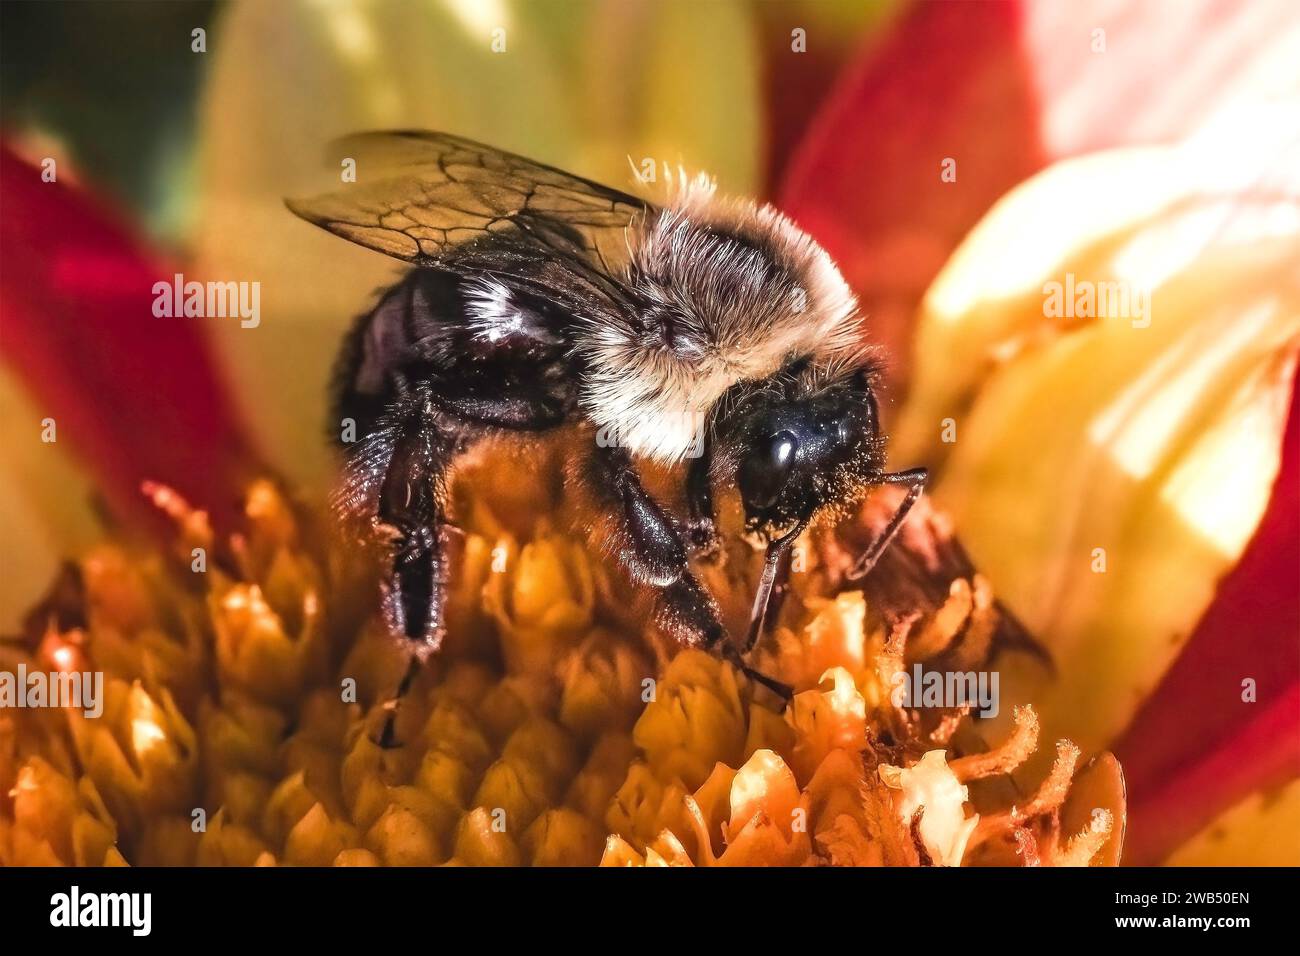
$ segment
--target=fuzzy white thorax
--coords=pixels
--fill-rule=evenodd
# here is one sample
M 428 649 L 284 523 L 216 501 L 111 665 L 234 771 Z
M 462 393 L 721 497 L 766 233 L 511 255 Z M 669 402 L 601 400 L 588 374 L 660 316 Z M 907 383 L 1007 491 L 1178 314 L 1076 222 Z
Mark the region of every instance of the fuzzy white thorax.
M 629 320 L 586 329 L 581 346 L 588 369 L 582 400 L 587 415 L 600 429 L 616 432 L 620 444 L 639 454 L 670 464 L 698 449 L 699 426 L 722 395 L 737 382 L 767 378 L 791 359 L 809 355 L 815 363 L 833 367 L 861 350 L 855 298 L 827 253 L 778 210 L 746 201 L 716 199 L 707 178 L 683 179 L 673 202 L 628 230 L 629 263 L 625 279 L 649 305 L 651 316 L 638 328 Z

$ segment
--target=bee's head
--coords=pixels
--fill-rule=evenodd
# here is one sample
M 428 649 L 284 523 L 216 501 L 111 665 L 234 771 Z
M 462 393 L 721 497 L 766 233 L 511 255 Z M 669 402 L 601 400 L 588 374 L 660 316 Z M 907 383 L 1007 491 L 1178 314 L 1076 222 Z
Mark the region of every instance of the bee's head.
M 847 504 L 883 470 L 884 456 L 869 369 L 859 369 L 826 384 L 806 374 L 786 374 L 745 389 L 716 424 L 715 466 L 732 472 L 744 507 L 747 530 L 771 537 L 792 524 Z

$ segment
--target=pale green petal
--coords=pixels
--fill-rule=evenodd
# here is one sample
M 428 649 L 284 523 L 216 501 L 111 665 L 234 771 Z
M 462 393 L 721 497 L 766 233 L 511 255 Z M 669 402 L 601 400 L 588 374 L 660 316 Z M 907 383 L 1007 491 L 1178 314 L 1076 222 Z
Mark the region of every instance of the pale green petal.
M 1105 746 L 1123 728 L 1171 663 L 1258 524 L 1276 476 L 1300 333 L 1300 185 L 1293 137 L 1253 143 L 1263 125 L 1228 131 L 1186 146 L 1106 153 L 1060 164 L 1018 188 L 995 208 L 951 260 L 928 294 L 920 327 L 914 391 L 900 421 L 893 459 L 901 465 L 929 464 L 940 469 L 934 497 L 954 515 L 960 536 L 999 594 L 1051 650 L 1059 672 L 1055 680 L 1016 658 L 1000 662 L 1006 699 L 1035 701 L 1049 736 L 1070 736 L 1087 750 Z M 1068 281 L 1120 293 L 1100 319 L 1045 316 L 1051 281 Z
M 664 163 L 717 176 L 721 191 L 744 195 L 758 189 L 761 161 L 761 98 L 758 39 L 746 3 L 639 2 L 598 4 L 593 19 L 593 41 L 574 51 L 583 56 L 587 87 L 579 96 L 584 112 L 583 132 L 591 145 L 590 159 L 605 177 L 622 184 L 627 182 L 630 158 L 639 170 L 648 158 L 661 175 Z M 561 39 L 561 46 L 574 49 L 575 43 Z
M 545 0 L 526 2 L 295 2 L 235 4 L 210 38 L 211 70 L 203 106 L 200 184 L 203 195 L 196 236 L 200 277 L 261 282 L 261 324 L 246 330 L 233 321 L 206 320 L 242 403 L 273 463 L 290 476 L 319 488 L 328 463 L 323 395 L 338 340 L 352 318 L 373 303 L 374 290 L 400 273 L 400 265 L 302 223 L 284 209 L 281 198 L 319 189 L 324 146 L 337 135 L 373 128 L 430 128 L 453 132 L 521 153 L 627 189 L 634 185 L 628 157 L 648 155 L 715 171 L 729 189 L 752 191 L 759 157 L 760 117 L 756 42 L 747 5 L 739 2 L 606 4 Z

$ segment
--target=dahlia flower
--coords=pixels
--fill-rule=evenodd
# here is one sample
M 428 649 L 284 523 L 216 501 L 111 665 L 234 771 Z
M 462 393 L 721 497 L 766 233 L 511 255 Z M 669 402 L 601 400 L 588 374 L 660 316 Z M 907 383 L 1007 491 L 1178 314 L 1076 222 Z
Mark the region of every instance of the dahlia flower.
M 120 207 L 73 125 L 7 120 L 0 157 L 4 416 L 0 672 L 103 673 L 102 714 L 67 708 L 0 709 L 0 863 L 8 865 L 1054 865 L 1294 863 L 1300 788 L 1300 598 L 1293 579 L 1300 523 L 1296 358 L 1300 343 L 1300 93 L 1294 68 L 1300 29 L 1285 3 L 1221 4 L 753 4 L 735 3 L 231 4 L 211 26 L 188 166 L 194 186 L 144 214 Z M 451 129 L 623 187 L 645 159 L 711 170 L 724 190 L 768 197 L 827 247 L 860 297 L 871 334 L 889 350 L 891 463 L 932 468 L 931 489 L 878 569 L 856 584 L 844 572 L 893 503 L 882 489 L 846 520 L 806 535 L 783 619 L 754 662 L 796 690 L 787 708 L 718 658 L 664 644 L 618 574 L 571 533 L 554 457 L 489 462 L 459 478 L 457 566 L 447 645 L 395 712 L 398 749 L 375 744 L 405 662 L 373 613 L 373 570 L 333 534 L 324 504 L 332 470 L 319 429 L 329 364 L 343 329 L 395 267 L 298 224 L 280 205 L 331 136 L 384 126 Z M 261 282 L 263 320 L 256 329 L 151 316 L 148 290 L 177 273 Z M 914 666 L 1000 675 L 998 715 L 901 703 L 893 692 Z M 734 624 L 745 617 L 759 558 L 735 539 L 723 567 L 704 575 Z M 500 27 L 509 39 L 502 55 L 486 39 Z

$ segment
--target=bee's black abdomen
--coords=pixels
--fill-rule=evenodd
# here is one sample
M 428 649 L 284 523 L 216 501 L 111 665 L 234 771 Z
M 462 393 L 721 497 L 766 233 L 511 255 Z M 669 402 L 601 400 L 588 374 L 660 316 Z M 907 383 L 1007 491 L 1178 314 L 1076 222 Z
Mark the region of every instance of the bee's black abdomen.
M 402 281 L 382 294 L 376 307 L 356 323 L 346 339 L 336 366 L 334 385 L 334 419 L 328 426 L 335 439 L 349 433 L 342 427 L 350 418 L 357 438 L 370 433 L 385 410 L 412 386 L 423 381 L 433 385 L 433 399 L 452 412 L 485 408 L 502 419 L 500 427 L 536 427 L 533 406 L 546 406 L 549 424 L 558 424 L 574 407 L 573 382 L 565 359 L 569 345 L 566 318 L 526 293 L 508 292 L 488 277 L 469 278 L 449 272 L 428 268 L 412 270 Z

